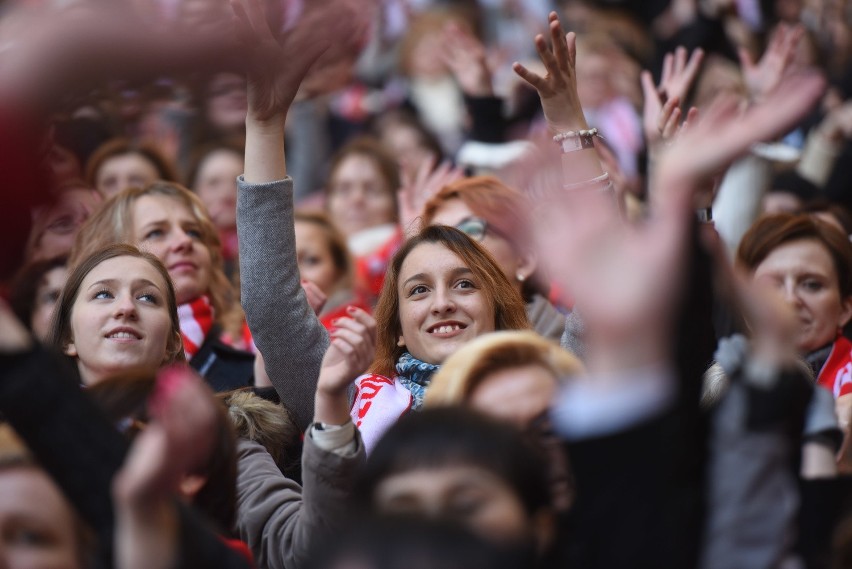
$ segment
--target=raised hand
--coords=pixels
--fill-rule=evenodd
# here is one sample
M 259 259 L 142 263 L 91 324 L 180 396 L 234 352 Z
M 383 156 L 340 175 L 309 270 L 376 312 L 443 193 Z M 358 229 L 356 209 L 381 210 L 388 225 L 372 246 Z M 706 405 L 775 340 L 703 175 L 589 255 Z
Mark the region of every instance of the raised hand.
M 214 451 L 218 417 L 214 396 L 200 378 L 187 366 L 174 366 L 160 372 L 155 390 L 149 402 L 149 411 L 153 420 L 135 440 L 121 470 L 117 473 L 113 486 L 113 492 L 116 515 L 116 565 L 124 569 L 167 569 L 174 566 L 179 547 L 179 534 L 174 500 L 182 477 L 205 463 Z
M 577 89 L 577 82 L 575 66 L 576 60 L 576 36 L 572 31 L 566 35 L 555 11 L 549 14 L 549 26 L 551 46 L 548 46 L 544 36 L 540 34 L 536 35 L 534 40 L 536 49 L 548 73 L 543 77 L 525 67 L 516 61 L 513 65 L 513 70 L 537 91 L 541 100 L 545 118 L 552 134 L 573 130 L 579 130 L 588 128 L 581 106 Z
M 492 75 L 488 64 L 484 45 L 468 31 L 455 22 L 447 23 L 443 31 L 443 49 L 441 55 L 445 64 L 450 70 L 464 93 L 472 97 L 488 97 L 493 95 Z
M 779 24 L 772 36 L 765 52 L 757 64 L 746 48 L 741 48 L 738 53 L 745 82 L 751 98 L 758 101 L 768 96 L 779 84 L 787 71 L 798 44 L 804 34 L 804 29 L 801 25 L 791 26 L 784 24 Z
M 427 202 L 444 187 L 462 178 L 464 173 L 448 161 L 442 162 L 436 169 L 435 165 L 436 157 L 422 161 L 413 177 L 403 169 L 402 174 L 402 185 L 397 192 L 400 224 L 407 236 L 417 234 L 420 229 L 420 217 Z
M 356 307 L 349 307 L 347 311 L 351 317 L 343 317 L 334 322 L 335 328 L 330 332 L 331 343 L 322 362 L 315 401 L 315 421 L 335 425 L 342 425 L 349 420 L 349 402 L 346 393 L 349 386 L 359 375 L 365 372 L 375 356 L 376 334 L 376 320 L 366 312 Z
M 654 86 L 653 77 L 649 71 L 643 71 L 641 78 L 644 99 L 643 120 L 643 126 L 646 139 L 649 145 L 653 145 L 660 140 L 658 122 L 664 104 L 676 98 L 679 106 L 686 99 L 703 61 L 704 53 L 702 49 L 697 49 L 687 58 L 687 50 L 681 46 L 676 49 L 674 53 L 668 53 L 664 58 L 663 70 L 659 86 Z
M 753 143 L 770 140 L 787 132 L 809 113 L 824 91 L 826 81 L 819 73 L 804 72 L 788 76 L 761 102 L 742 112 L 739 99 L 732 97 L 722 97 L 701 114 L 703 118 L 679 136 L 677 142 L 661 152 L 657 162 L 653 195 L 666 199 L 675 191 L 691 191 L 708 178 L 717 175 L 735 160 L 745 154 Z

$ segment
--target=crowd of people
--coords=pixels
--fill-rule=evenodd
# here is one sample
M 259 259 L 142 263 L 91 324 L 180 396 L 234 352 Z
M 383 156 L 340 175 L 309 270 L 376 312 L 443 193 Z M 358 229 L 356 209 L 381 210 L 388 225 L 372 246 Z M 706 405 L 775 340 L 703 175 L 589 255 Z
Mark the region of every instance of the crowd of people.
M 843 0 L 162 0 L 109 2 L 0 0 L 0 174 L 2 185 L 0 280 L 0 566 L 15 569 L 169 569 L 183 567 L 283 569 L 402 568 L 852 568 L 852 96 L 852 8 Z

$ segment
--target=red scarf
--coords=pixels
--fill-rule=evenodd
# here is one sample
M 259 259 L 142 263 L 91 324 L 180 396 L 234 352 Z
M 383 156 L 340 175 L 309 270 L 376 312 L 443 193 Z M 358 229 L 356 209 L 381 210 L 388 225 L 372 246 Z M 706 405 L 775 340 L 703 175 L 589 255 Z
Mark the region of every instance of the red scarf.
M 194 355 L 198 352 L 214 323 L 214 310 L 209 298 L 205 295 L 199 297 L 191 302 L 178 306 L 178 315 L 186 359 L 190 361 Z
M 817 378 L 817 383 L 832 392 L 835 398 L 852 393 L 852 342 L 843 336 L 839 336 L 834 343 L 831 351 Z

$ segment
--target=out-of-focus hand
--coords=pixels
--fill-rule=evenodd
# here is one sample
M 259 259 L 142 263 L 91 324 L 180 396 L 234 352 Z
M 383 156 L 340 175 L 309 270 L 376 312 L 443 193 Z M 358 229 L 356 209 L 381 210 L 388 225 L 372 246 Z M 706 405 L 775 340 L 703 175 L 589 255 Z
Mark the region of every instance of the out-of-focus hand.
M 408 237 L 420 232 L 420 217 L 427 202 L 444 187 L 464 177 L 463 171 L 446 161 L 435 167 L 436 157 L 428 160 L 424 160 L 418 167 L 414 177 L 402 170 L 402 185 L 398 192 L 399 221 L 404 232 Z
M 779 24 L 772 36 L 766 50 L 760 60 L 756 63 L 750 53 L 745 48 L 741 48 L 738 53 L 745 82 L 752 100 L 759 101 L 766 97 L 776 89 L 787 72 L 798 44 L 804 34 L 804 29 L 801 25 L 791 26 L 784 24 Z
M 572 31 L 566 35 L 555 11 L 549 14 L 549 26 L 551 46 L 548 46 L 544 36 L 540 34 L 535 37 L 535 46 L 546 70 L 544 78 L 516 61 L 513 65 L 513 70 L 538 92 L 547 124 L 552 134 L 573 130 L 580 130 L 588 128 L 582 109 L 577 89 L 576 64 L 576 36 Z
M 488 97 L 493 95 L 492 75 L 488 65 L 486 51 L 484 45 L 466 29 L 462 28 L 457 22 L 449 22 L 443 30 L 443 42 L 442 59 L 453 75 L 464 93 L 472 97 Z
M 313 282 L 302 278 L 301 285 L 306 295 L 308 302 L 315 314 L 319 315 L 328 299 L 327 295 Z
M 681 46 L 676 49 L 674 53 L 669 53 L 665 56 L 660 84 L 655 86 L 650 71 L 642 71 L 641 80 L 644 99 L 643 118 L 643 127 L 648 144 L 652 145 L 660 141 L 659 130 L 659 120 L 664 104 L 676 98 L 679 105 L 684 102 L 692 86 L 703 61 L 704 53 L 702 49 L 695 49 L 687 59 L 687 50 Z

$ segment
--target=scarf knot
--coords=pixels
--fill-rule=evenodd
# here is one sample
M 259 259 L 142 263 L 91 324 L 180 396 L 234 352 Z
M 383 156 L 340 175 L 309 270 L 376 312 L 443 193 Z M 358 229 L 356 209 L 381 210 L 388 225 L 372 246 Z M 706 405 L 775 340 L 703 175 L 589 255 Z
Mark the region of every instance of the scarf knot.
M 188 303 L 178 306 L 178 314 L 181 334 L 187 361 L 191 360 L 202 346 L 207 335 L 213 326 L 215 317 L 213 307 L 209 297 L 203 295 Z
M 399 359 L 396 365 L 396 369 L 400 383 L 412 394 L 412 410 L 419 410 L 422 406 L 426 388 L 430 383 L 432 375 L 439 369 L 438 365 L 426 363 L 416 358 L 406 351 Z

